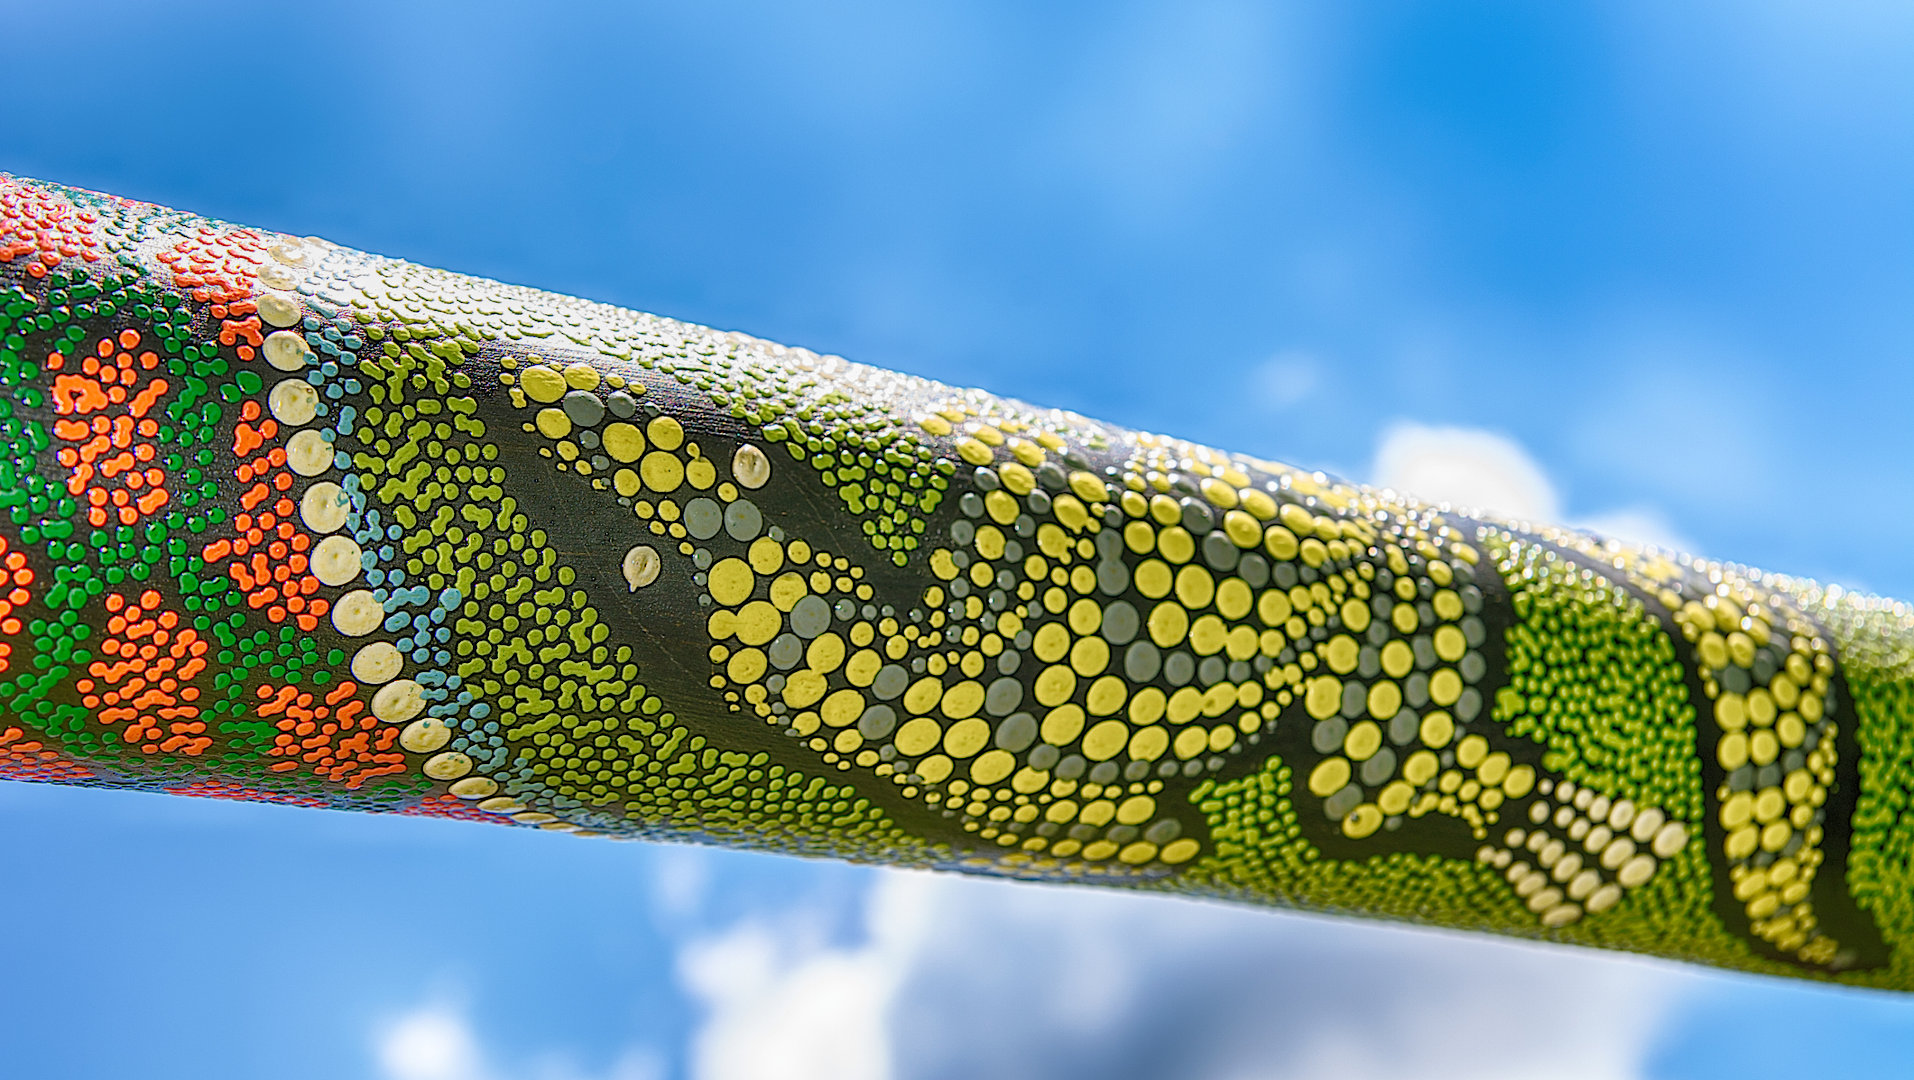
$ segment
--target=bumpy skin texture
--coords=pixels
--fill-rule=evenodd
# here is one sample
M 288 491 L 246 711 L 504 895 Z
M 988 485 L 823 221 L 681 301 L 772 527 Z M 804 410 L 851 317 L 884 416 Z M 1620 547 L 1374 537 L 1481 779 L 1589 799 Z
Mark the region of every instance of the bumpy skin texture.
M 461 818 L 583 834 L 689 839 L 878 862 L 1124 886 L 1487 930 L 1870 986 L 1914 987 L 1907 809 L 1914 747 L 1907 608 L 1750 570 L 1442 508 L 1278 465 L 729 334 L 42 183 L 0 176 L 0 777 Z

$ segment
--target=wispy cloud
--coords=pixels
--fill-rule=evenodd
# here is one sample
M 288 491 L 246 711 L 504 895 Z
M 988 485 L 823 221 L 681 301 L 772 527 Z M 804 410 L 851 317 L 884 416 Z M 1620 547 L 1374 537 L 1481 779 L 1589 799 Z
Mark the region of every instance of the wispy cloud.
M 927 927 L 928 899 L 935 882 L 920 875 L 887 875 L 869 896 L 864 943 L 852 946 L 827 946 L 792 921 L 747 920 L 724 932 L 687 944 L 679 958 L 680 979 L 688 993 L 706 1006 L 708 1018 L 691 1043 L 691 1074 L 698 1080 L 886 1080 L 893 1075 L 892 1043 L 888 1024 L 897 989 L 907 974 Z
M 1601 955 L 1118 893 L 895 872 L 881 877 L 871 895 L 865 942 L 826 947 L 785 937 L 767 923 L 746 923 L 686 948 L 679 965 L 686 988 L 706 1004 L 710 1016 L 695 1038 L 691 1074 L 696 1080 L 956 1078 L 984 1075 L 1004 1080 L 1075 1075 L 1109 1078 L 1175 1076 L 1204 1080 L 1300 1077 L 1553 1077 L 1612 1080 L 1636 1076 L 1661 1027 L 1660 1016 L 1690 977 L 1668 967 Z
M 897 1071 L 911 1077 L 1179 1076 L 1195 1080 L 1335 1076 L 1342 1080 L 1400 1076 L 1617 1078 L 1633 1076 L 1660 1027 L 1657 1011 L 1678 992 L 1686 976 L 1666 968 L 1583 953 L 1143 896 L 952 880 L 934 893 L 936 934 L 926 938 L 899 996 L 893 1038 L 912 1052 Z
M 389 1080 L 486 1080 L 487 1076 L 476 1041 L 465 1018 L 460 1012 L 445 1004 L 428 1004 L 399 1017 L 386 1028 L 376 1041 L 376 1057 Z
M 1443 502 L 1521 519 L 1554 520 L 1559 516 L 1559 501 L 1554 485 L 1528 452 L 1510 437 L 1486 430 L 1455 427 L 1433 427 L 1412 423 L 1397 423 L 1386 429 L 1378 443 L 1371 473 L 1372 483 L 1432 502 Z
M 1317 394 L 1324 380 L 1324 366 L 1316 355 L 1300 350 L 1286 350 L 1267 359 L 1254 370 L 1250 379 L 1266 405 L 1279 411 L 1292 409 L 1304 403 Z
M 1486 511 L 1518 519 L 1563 523 L 1619 540 L 1693 553 L 1697 548 L 1658 508 L 1644 503 L 1583 514 L 1567 512 L 1555 483 L 1524 446 L 1509 436 L 1480 429 L 1397 423 L 1385 430 L 1378 444 L 1370 475 L 1373 483 L 1430 501 Z
M 662 1080 L 666 1068 L 659 1054 L 647 1046 L 629 1046 L 603 1073 L 583 1070 L 563 1052 L 548 1052 L 519 1068 L 503 1068 L 489 1056 L 464 1009 L 446 1000 L 428 1002 L 389 1021 L 376 1032 L 372 1049 L 383 1080 Z

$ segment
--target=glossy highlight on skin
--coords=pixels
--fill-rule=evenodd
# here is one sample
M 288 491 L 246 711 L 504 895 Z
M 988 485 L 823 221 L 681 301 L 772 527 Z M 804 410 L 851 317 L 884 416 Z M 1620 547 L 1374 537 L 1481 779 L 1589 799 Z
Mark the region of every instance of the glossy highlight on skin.
M 39 182 L 0 179 L 0 777 L 471 819 L 572 834 L 687 839 L 873 862 L 1140 888 L 1506 933 L 1868 986 L 1914 987 L 1908 805 L 1914 745 L 1909 609 L 1796 579 L 1417 502 L 1396 493 L 758 340 Z

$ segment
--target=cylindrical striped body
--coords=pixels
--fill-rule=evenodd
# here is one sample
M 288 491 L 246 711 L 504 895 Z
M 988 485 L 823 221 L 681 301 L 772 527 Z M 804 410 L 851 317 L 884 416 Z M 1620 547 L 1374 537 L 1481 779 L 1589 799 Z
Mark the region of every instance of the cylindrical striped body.
M 1152 889 L 1481 929 L 1867 985 L 1914 986 L 1909 869 L 1908 613 L 1903 606 L 1541 525 L 1480 518 L 1295 469 L 726 333 L 35 182 L 0 178 L 0 776 L 495 821 L 573 833 L 682 838 L 880 862 Z

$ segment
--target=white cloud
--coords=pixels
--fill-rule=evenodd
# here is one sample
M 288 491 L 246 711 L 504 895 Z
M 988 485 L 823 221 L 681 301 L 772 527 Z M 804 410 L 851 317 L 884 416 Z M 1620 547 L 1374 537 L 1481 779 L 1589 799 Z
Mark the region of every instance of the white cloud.
M 389 1026 L 378 1039 L 376 1047 L 378 1061 L 390 1080 L 481 1080 L 485 1075 L 477 1046 L 465 1018 L 449 1006 L 435 1004 L 422 1007 L 401 1017 Z
M 1559 517 L 1559 502 L 1555 489 L 1539 465 L 1518 443 L 1504 435 L 1478 429 L 1427 426 L 1400 421 L 1387 428 L 1379 442 L 1372 471 L 1372 482 L 1428 501 L 1481 510 L 1513 518 L 1552 521 Z
M 502 1070 L 485 1052 L 463 1010 L 445 1001 L 424 1004 L 384 1025 L 375 1035 L 372 1049 L 384 1080 L 508 1080 L 522 1076 L 526 1080 L 590 1080 L 598 1074 L 581 1071 L 565 1054 L 548 1054 L 522 1069 Z M 632 1046 L 615 1060 L 603 1080 L 661 1080 L 665 1068 L 657 1053 L 648 1047 Z
M 685 948 L 680 965 L 683 982 L 711 1011 L 693 1046 L 694 1080 L 833 1078 L 839 1080 L 989 1076 L 994 1078 L 1176 1076 L 1199 1080 L 1278 1080 L 1285 1077 L 1558 1077 L 1570 1080 L 1617 1080 L 1638 1075 L 1669 1005 L 1692 977 L 1675 968 L 1599 954 L 1114 892 L 896 872 L 881 876 L 871 894 L 867 941 L 850 947 L 805 943 L 755 921 Z
M 1658 509 L 1650 506 L 1632 506 L 1586 515 L 1564 515 L 1560 497 L 1545 471 L 1519 443 L 1504 435 L 1479 429 L 1430 426 L 1401 422 L 1389 426 L 1379 441 L 1371 473 L 1372 483 L 1413 495 L 1427 502 L 1446 502 L 1459 508 L 1482 510 L 1512 518 L 1542 522 L 1559 522 L 1618 540 L 1692 553 L 1697 549 Z
M 1659 1027 L 1659 1014 L 1687 976 L 1666 967 L 1587 953 L 1131 894 L 949 879 L 935 892 L 931 918 L 939 933 L 925 939 L 899 996 L 893 1038 L 913 1051 L 900 1076 L 987 1075 L 1005 1080 L 1066 1074 L 1226 1080 L 1334 1075 L 1343 1080 L 1401 1076 L 1615 1078 L 1634 1076 Z
M 884 876 L 868 900 L 865 944 L 848 947 L 823 945 L 801 925 L 746 921 L 719 935 L 690 943 L 679 956 L 680 979 L 687 991 L 705 1004 L 709 1016 L 690 1046 L 691 1075 L 698 1080 L 881 1080 L 892 1077 L 892 1052 L 887 1023 L 894 996 L 925 930 L 926 899 L 936 883 L 920 874 Z

